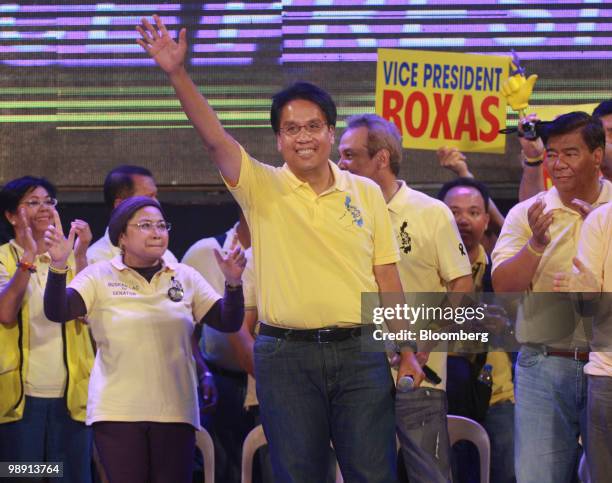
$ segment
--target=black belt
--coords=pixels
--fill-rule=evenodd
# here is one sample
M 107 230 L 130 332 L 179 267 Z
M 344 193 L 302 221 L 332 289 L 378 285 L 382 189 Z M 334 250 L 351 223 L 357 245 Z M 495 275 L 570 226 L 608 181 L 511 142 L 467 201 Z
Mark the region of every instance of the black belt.
M 212 374 L 224 377 L 236 379 L 246 379 L 246 372 L 237 371 L 223 368 L 216 364 L 208 360 L 205 360 L 206 364 Z
M 289 329 L 272 326 L 261 323 L 260 325 L 259 334 L 292 341 L 304 341 L 322 343 L 337 342 L 346 340 L 350 338 L 355 338 L 360 337 L 364 328 L 360 326 L 356 327 L 340 328 L 301 329 Z

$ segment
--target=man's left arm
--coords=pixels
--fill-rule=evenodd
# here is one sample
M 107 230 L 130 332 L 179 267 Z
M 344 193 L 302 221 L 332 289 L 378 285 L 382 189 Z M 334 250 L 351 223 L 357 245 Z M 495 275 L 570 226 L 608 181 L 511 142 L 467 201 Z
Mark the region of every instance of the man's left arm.
M 396 264 L 392 264 L 374 265 L 373 270 L 380 294 L 381 304 L 384 307 L 393 307 L 399 304 L 405 303 L 404 294 Z M 397 382 L 402 377 L 407 375 L 413 378 L 414 383 L 414 387 L 419 387 L 424 378 L 424 374 L 414 352 L 411 348 L 406 346 L 401 348 L 400 360 L 397 377 Z M 397 320 L 387 320 L 387 326 L 391 332 L 399 332 L 403 327 L 402 322 Z

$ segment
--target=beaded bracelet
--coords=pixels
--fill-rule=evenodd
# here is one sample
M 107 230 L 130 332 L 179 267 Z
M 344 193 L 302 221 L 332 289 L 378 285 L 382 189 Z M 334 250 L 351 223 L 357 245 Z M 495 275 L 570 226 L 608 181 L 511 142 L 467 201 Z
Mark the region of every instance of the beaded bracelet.
M 20 271 L 25 272 L 36 273 L 37 269 L 34 263 L 20 261 L 17 263 L 17 267 L 18 267 Z

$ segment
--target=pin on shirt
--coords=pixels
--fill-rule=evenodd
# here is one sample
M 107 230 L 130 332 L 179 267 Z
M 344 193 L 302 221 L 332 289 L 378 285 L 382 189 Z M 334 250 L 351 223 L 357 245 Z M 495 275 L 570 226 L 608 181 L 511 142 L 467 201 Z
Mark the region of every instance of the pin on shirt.
M 174 302 L 179 302 L 183 299 L 184 295 L 184 291 L 181 283 L 173 277 L 171 278 L 170 287 L 167 293 L 169 298 Z

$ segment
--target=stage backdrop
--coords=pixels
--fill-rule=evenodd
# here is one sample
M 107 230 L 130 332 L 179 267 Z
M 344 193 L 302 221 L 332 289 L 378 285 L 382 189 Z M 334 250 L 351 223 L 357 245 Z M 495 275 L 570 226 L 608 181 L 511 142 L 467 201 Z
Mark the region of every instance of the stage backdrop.
M 374 111 L 377 48 L 403 48 L 444 52 L 506 55 L 515 48 L 528 72 L 540 75 L 532 100 L 532 104 L 585 104 L 612 97 L 612 6 L 607 2 L 580 1 L 492 0 L 442 2 L 438 0 L 285 0 L 281 2 L 192 2 L 147 4 L 132 2 L 3 2 L 0 7 L 0 184 L 23 174 L 44 175 L 62 187 L 64 201 L 98 201 L 104 174 L 115 165 L 129 163 L 144 165 L 154 172 L 160 185 L 176 203 L 207 201 L 204 192 L 218 193 L 221 185 L 165 78 L 135 42 L 135 26 L 141 17 L 159 13 L 174 36 L 181 25 L 188 29 L 190 72 L 231 133 L 257 158 L 277 165 L 280 161 L 268 120 L 271 93 L 296 80 L 309 80 L 331 91 L 339 106 L 340 132 L 346 115 Z M 510 138 L 504 154 L 469 154 L 472 172 L 491 185 L 498 197 L 515 198 L 520 171 L 515 138 Z M 401 174 L 414 186 L 432 190 L 451 176 L 439 168 L 432 152 L 407 148 Z M 516 124 L 516 116 L 509 112 L 509 125 Z

